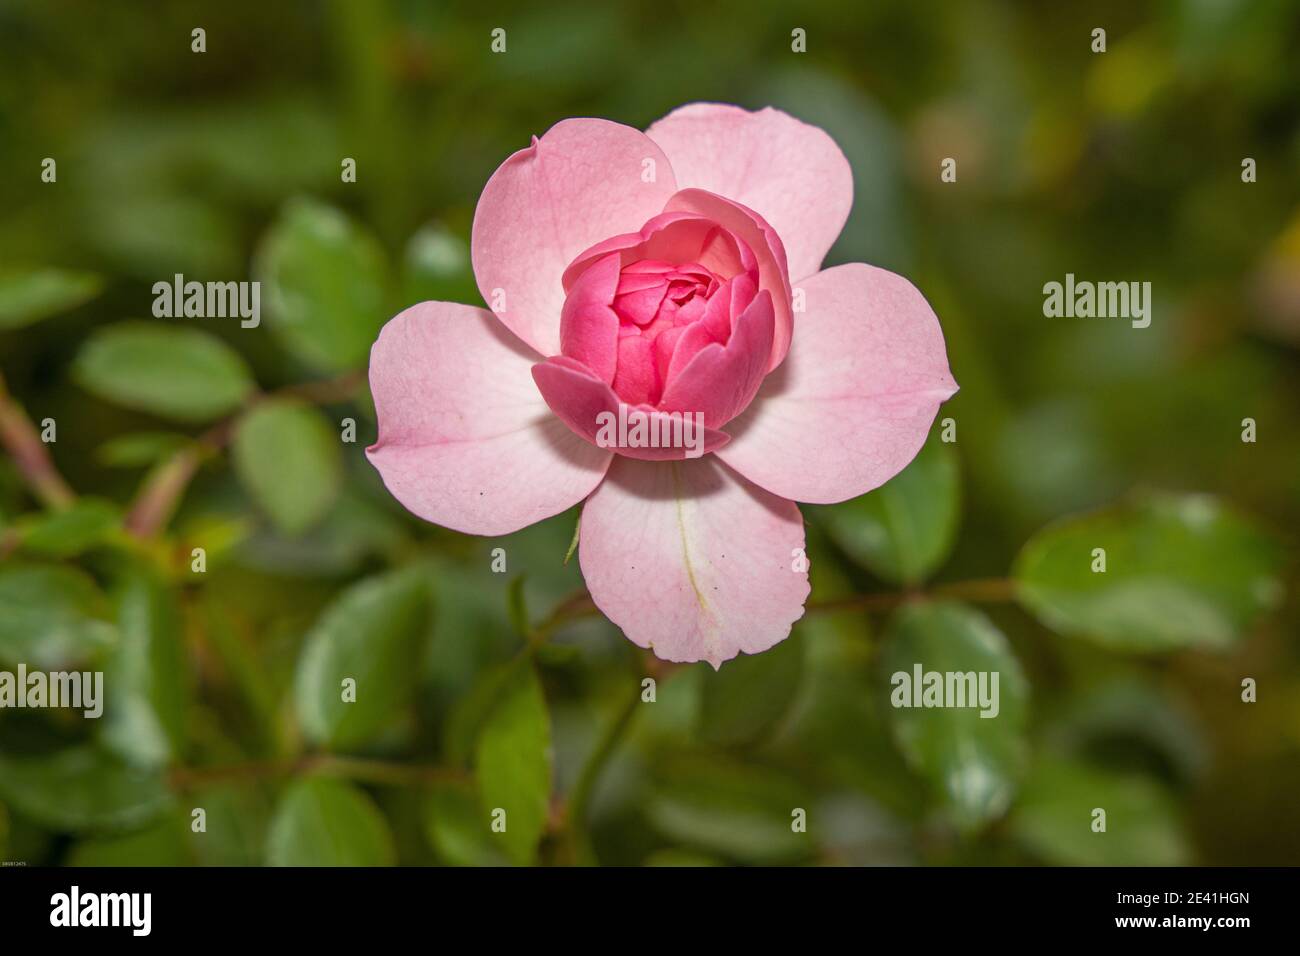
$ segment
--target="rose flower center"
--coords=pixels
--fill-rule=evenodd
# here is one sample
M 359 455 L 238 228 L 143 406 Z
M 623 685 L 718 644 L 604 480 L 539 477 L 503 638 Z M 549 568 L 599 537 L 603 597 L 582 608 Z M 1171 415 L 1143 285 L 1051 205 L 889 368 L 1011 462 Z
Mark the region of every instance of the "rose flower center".
M 623 455 L 653 459 L 693 457 L 715 450 L 731 439 L 721 429 L 749 406 L 771 366 L 776 340 L 776 308 L 772 285 L 785 279 L 775 269 L 784 267 L 765 245 L 766 260 L 756 255 L 749 238 L 775 243 L 762 234 L 742 238 L 737 229 L 698 212 L 672 211 L 653 217 L 639 232 L 617 235 L 580 253 L 563 273 L 564 300 L 560 318 L 560 352 L 533 366 L 533 378 L 552 411 L 579 437 Z M 788 309 L 788 287 L 776 286 L 783 309 Z M 616 436 L 605 430 L 620 422 Z
M 709 300 L 727 281 L 698 263 L 676 264 L 645 258 L 626 267 L 621 272 L 612 306 L 619 319 L 617 363 L 613 389 L 628 404 L 656 404 L 661 397 L 677 345 L 692 326 L 700 324 L 692 345 L 714 342 L 725 344 L 730 336 L 729 314 L 721 309 L 708 310 Z
M 659 404 L 671 382 L 702 349 L 711 344 L 727 345 L 735 322 L 758 293 L 758 269 L 750 246 L 726 229 L 705 218 L 667 214 L 649 222 L 640 234 L 612 238 L 580 255 L 565 273 L 566 300 L 562 325 L 562 352 L 580 360 L 605 377 L 617 396 L 630 406 Z

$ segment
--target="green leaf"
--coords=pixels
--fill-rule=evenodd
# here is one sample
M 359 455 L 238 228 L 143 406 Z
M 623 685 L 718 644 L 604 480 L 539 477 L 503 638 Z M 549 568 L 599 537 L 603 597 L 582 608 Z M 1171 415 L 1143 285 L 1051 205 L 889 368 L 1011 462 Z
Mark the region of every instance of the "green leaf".
M 137 432 L 119 436 L 108 441 L 96 449 L 95 456 L 97 461 L 104 466 L 115 468 L 137 468 L 152 465 L 193 444 L 193 439 L 181 434 L 168 432 Z
M 431 222 L 419 229 L 410 239 L 405 248 L 402 265 L 403 301 L 410 302 L 430 301 L 473 302 L 478 295 L 471 266 L 468 246 L 464 240 L 443 226 Z
M 97 396 L 133 409 L 185 422 L 199 422 L 214 419 L 238 407 L 253 390 L 254 384 L 244 359 L 220 339 L 197 329 L 151 322 L 129 321 L 97 330 L 80 350 L 74 365 L 74 374 L 80 385 Z
M 145 824 L 172 803 L 163 776 L 158 772 L 131 767 L 103 751 L 90 746 L 77 746 L 49 755 L 22 757 L 0 754 L 0 796 L 30 818 L 52 829 L 73 831 L 127 829 Z
M 879 577 L 895 583 L 918 584 L 941 565 L 950 552 L 955 539 L 959 517 L 960 480 L 956 456 L 946 443 L 931 439 L 904 470 L 880 488 L 858 498 L 820 510 L 828 532 L 845 551 Z
M 787 713 L 800 685 L 804 661 L 804 642 L 797 636 L 791 636 L 767 651 L 754 655 L 741 655 L 725 664 L 717 671 L 704 674 L 699 724 L 700 735 L 707 741 L 726 746 L 753 742 L 763 736 Z
M 500 842 L 491 831 L 489 818 L 481 812 L 478 795 L 472 786 L 457 784 L 439 784 L 430 789 L 425 810 L 425 826 L 430 842 L 444 863 L 459 866 L 496 866 L 508 862 Z
M 82 660 L 111 645 L 116 638 L 115 628 L 107 619 L 107 603 L 93 580 L 82 572 L 62 565 L 12 565 L 0 571 L 0 659 L 13 664 L 24 662 L 30 667 L 49 669 Z
M 923 775 L 943 795 L 960 827 L 969 830 L 1003 814 L 1010 804 L 1025 757 L 1028 684 L 1006 637 L 983 615 L 958 602 L 924 603 L 907 604 L 891 621 L 882 652 L 882 666 L 891 686 L 889 719 L 895 739 L 911 767 Z M 934 698 L 925 693 L 927 682 L 939 694 Z M 916 671 L 919 666 L 921 694 L 918 701 Z M 938 687 L 928 676 L 938 673 Z M 952 695 L 947 694 L 951 674 Z M 981 702 L 981 678 L 985 697 Z
M 795 810 L 811 810 L 807 796 L 791 781 L 760 768 L 738 764 L 722 758 L 685 758 L 663 769 L 646 808 L 654 828 L 669 838 L 692 847 L 718 853 L 743 863 L 762 864 L 790 863 L 813 855 L 816 844 L 809 832 L 797 832 L 793 826 Z
M 512 669 L 478 738 L 476 760 L 482 812 L 489 821 L 497 810 L 505 810 L 506 830 L 499 835 L 509 857 L 519 865 L 533 862 L 545 824 L 549 806 L 552 766 L 551 730 L 549 716 L 541 686 L 530 659 L 522 656 Z
M 287 534 L 300 534 L 320 520 L 336 499 L 341 485 L 342 473 L 339 438 L 319 412 L 298 400 L 276 399 L 259 403 L 240 418 L 235 431 L 232 450 L 235 467 L 243 483 L 281 531 Z
M 388 824 L 374 803 L 365 793 L 349 783 L 327 778 L 311 778 L 297 781 L 283 794 L 269 828 L 267 853 L 269 866 L 393 866 L 396 861 L 396 849 Z
M 195 862 L 187 844 L 187 829 L 179 815 L 169 814 L 144 830 L 120 836 L 108 836 L 80 842 L 73 847 L 65 865 L 72 867 L 129 867 L 134 866 L 173 867 L 190 865 Z
M 244 566 L 267 574 L 297 577 L 334 577 L 351 576 L 376 557 L 393 558 L 406 543 L 408 532 L 403 520 L 391 509 L 344 483 L 339 499 L 319 522 L 303 534 L 289 535 L 263 523 L 243 540 L 239 549 L 238 560 Z
M 1104 757 L 1109 763 L 1148 769 L 1161 774 L 1168 774 L 1185 783 L 1193 782 L 1206 767 L 1210 757 L 1209 745 L 1200 722 L 1165 688 L 1150 685 L 1136 677 L 1124 676 L 1082 688 L 1062 701 L 1053 702 L 1060 712 L 1044 730 L 1040 738 L 1045 748 L 1055 754 L 1084 754 Z
M 61 558 L 74 556 L 108 541 L 121 526 L 122 516 L 117 506 L 104 500 L 86 497 L 79 499 L 67 508 L 46 513 L 26 519 L 19 526 L 19 544 L 25 551 L 43 556 Z
M 1282 597 L 1281 550 L 1275 540 L 1223 506 L 1217 499 L 1202 495 L 1152 495 L 1131 503 L 1051 525 L 1025 544 L 1014 570 L 1020 601 L 1046 625 L 1063 634 L 1088 638 L 1120 650 L 1165 651 L 1188 647 L 1226 649 L 1243 636 L 1259 614 L 1276 606 Z M 1094 572 L 1095 549 L 1105 549 L 1105 572 Z
M 388 272 L 382 248 L 377 241 L 338 210 L 312 200 L 300 199 L 289 202 L 261 242 L 253 266 L 267 293 L 268 327 L 290 353 L 313 369 L 336 371 L 363 366 L 380 328 L 390 316 L 386 306 Z
M 430 632 L 431 604 L 426 568 L 416 567 L 375 576 L 352 586 L 327 607 L 306 640 L 298 662 L 294 687 L 296 711 L 304 733 L 313 741 L 343 750 L 365 742 L 389 725 L 410 700 L 420 673 L 420 660 Z M 343 701 L 343 680 L 355 680 L 355 702 Z
M 1146 776 L 1118 773 L 1082 763 L 1043 758 L 1026 781 L 1009 825 L 1016 840 L 1047 863 L 1075 866 L 1182 866 L 1190 862 L 1191 851 L 1172 798 L 1160 785 Z M 1094 832 L 1094 810 L 1105 810 L 1105 832 Z
M 225 276 L 243 268 L 245 241 L 240 213 L 229 203 L 197 196 L 191 188 L 141 184 L 142 188 L 121 194 L 112 188 L 99 189 L 87 196 L 82 208 L 85 216 L 84 233 L 98 255 L 111 260 L 120 272 L 149 278 L 170 277 L 175 274 Z M 113 155 L 111 162 L 120 162 L 120 155 Z M 160 179 L 168 174 L 161 171 L 155 174 Z
M 143 567 L 128 568 L 115 592 L 119 640 L 105 667 L 109 698 L 102 741 L 125 759 L 135 764 L 158 765 L 180 755 L 184 740 L 184 725 L 188 697 L 187 664 L 183 639 L 181 609 L 175 593 L 155 573 Z
M 291 674 L 283 674 L 283 665 L 275 665 L 276 651 L 254 642 L 237 616 L 231 613 L 223 596 L 212 589 L 205 589 L 200 598 L 201 625 L 206 647 L 215 665 L 226 678 L 226 694 L 246 714 L 254 732 L 253 739 L 270 752 L 284 752 L 283 740 L 292 728 L 284 727 L 289 722 L 282 719 L 283 689 L 291 683 Z
M 14 329 L 26 326 L 52 315 L 73 309 L 99 294 L 103 285 L 101 278 L 91 273 L 48 267 L 9 271 L 0 275 L 0 330 Z
M 448 761 L 454 765 L 468 767 L 471 763 L 480 733 L 503 689 L 512 678 L 517 661 L 511 660 L 486 666 L 478 673 L 470 686 L 454 700 L 443 726 L 443 745 Z M 470 622 L 480 622 L 490 628 L 498 627 L 505 628 L 507 622 L 496 622 L 485 612 L 470 618 L 453 602 L 444 600 L 439 602 L 438 616 L 440 625 L 450 633 L 460 632 L 453 624 L 468 617 Z M 446 642 L 439 642 L 432 656 L 438 661 L 438 651 L 446 646 Z
M 189 832 L 190 845 L 199 863 L 206 866 L 259 866 L 265 858 L 265 842 L 270 816 L 270 807 L 263 791 L 237 782 L 207 787 L 189 793 L 186 804 L 187 811 L 200 807 L 206 811 L 206 831 L 199 833 Z M 187 817 L 187 826 L 192 825 L 192 817 Z

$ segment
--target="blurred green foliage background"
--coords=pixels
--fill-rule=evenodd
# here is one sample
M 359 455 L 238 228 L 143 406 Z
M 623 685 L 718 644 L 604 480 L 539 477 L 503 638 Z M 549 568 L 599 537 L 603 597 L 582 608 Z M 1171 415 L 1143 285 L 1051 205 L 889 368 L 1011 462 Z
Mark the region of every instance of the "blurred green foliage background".
M 1122 3 L 623 4 L 277 3 L 34 3 L 0 1 L 0 423 L 10 454 L 0 459 L 0 666 L 104 669 L 108 706 L 98 722 L 67 710 L 0 710 L 0 858 L 42 865 L 303 863 L 1300 864 L 1300 672 L 1293 538 L 1300 512 L 1300 12 L 1289 0 Z M 430 297 L 481 304 L 468 265 L 469 224 L 481 186 L 504 157 L 565 116 L 598 115 L 640 127 L 694 99 L 776 106 L 830 131 L 855 169 L 855 209 L 828 262 L 868 261 L 911 277 L 940 314 L 960 392 L 939 414 L 954 419 L 956 442 L 932 441 L 904 475 L 862 500 L 805 510 L 814 585 L 808 615 L 773 652 L 723 665 L 664 666 L 632 646 L 584 601 L 577 562 L 564 563 L 576 512 L 499 540 L 466 537 L 418 522 L 388 497 L 362 453 L 375 431 L 363 371 L 377 328 L 401 307 Z M 919 660 L 932 670 L 997 669 L 1002 675 L 1001 715 L 890 708 L 888 675 Z M 199 281 L 262 280 L 264 320 L 151 318 L 152 284 L 178 273 Z M 1065 276 L 1153 283 L 1154 321 L 1043 318 L 1042 286 Z M 49 418 L 58 435 L 46 448 L 66 481 L 26 482 L 13 452 Z M 357 703 L 339 705 L 340 675 L 357 679 Z M 1094 547 L 1107 548 L 1107 574 L 1089 570 Z M 940 182 L 942 158 L 957 158 L 957 182 Z M 490 830 L 492 809 L 507 809 L 507 833 Z M 1091 52 L 1093 28 L 1107 29 L 1107 52 Z M 1094 807 L 1107 809 L 1107 833 L 1091 831 Z M 341 182 L 342 158 L 356 159 L 356 183 Z M 807 53 L 791 52 L 792 29 L 806 30 Z M 489 51 L 495 27 L 506 29 L 507 52 Z M 494 547 L 506 549 L 507 573 L 490 570 Z M 191 52 L 193 28 L 206 29 L 206 53 Z M 1242 182 L 1243 158 L 1257 161 L 1257 182 Z

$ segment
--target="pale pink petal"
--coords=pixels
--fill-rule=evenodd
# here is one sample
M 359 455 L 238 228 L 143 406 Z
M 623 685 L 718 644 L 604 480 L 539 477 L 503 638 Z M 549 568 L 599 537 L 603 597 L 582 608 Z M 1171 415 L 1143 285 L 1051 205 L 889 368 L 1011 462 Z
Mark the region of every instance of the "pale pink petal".
M 774 227 L 786 247 L 791 280 L 814 275 L 846 222 L 852 203 L 853 185 L 850 166 L 838 146 L 824 131 L 772 108 L 752 112 L 726 104 L 696 103 L 678 108 L 646 130 L 670 158 L 680 188 L 698 187 L 736 201 L 756 211 Z
M 760 653 L 789 636 L 792 624 L 801 617 L 810 586 L 803 561 L 804 533 L 802 517 L 793 502 L 770 495 L 709 457 L 687 462 L 643 462 L 619 457 L 583 509 L 580 533 L 580 560 L 585 581 L 598 608 L 634 642 L 665 660 L 687 662 L 706 660 L 716 667 L 740 653 Z
M 728 464 L 773 493 L 802 502 L 831 503 L 855 497 L 883 484 L 909 463 L 922 446 L 941 403 L 958 390 L 948 366 L 943 335 L 937 317 L 919 291 L 902 276 L 856 262 L 830 269 L 800 283 L 807 303 L 789 354 L 782 367 L 768 376 L 751 406 L 727 427 L 733 439 L 719 454 Z
M 600 119 L 569 119 L 556 124 L 539 140 L 508 158 L 489 180 L 480 196 L 472 229 L 471 256 L 478 287 L 490 307 L 505 299 L 498 317 L 522 339 L 544 356 L 558 354 L 561 310 L 565 296 L 560 277 L 573 258 L 599 241 L 638 229 L 661 210 L 676 188 L 672 168 L 658 146 L 636 129 Z
M 652 418 L 658 435 L 671 434 L 672 419 L 665 413 L 645 405 L 628 406 L 620 400 L 613 390 L 590 370 L 566 356 L 555 356 L 533 366 L 532 373 L 538 389 L 554 413 L 581 439 L 597 444 L 601 431 L 601 413 L 609 413 L 617 422 L 620 406 L 627 410 L 624 415 L 634 413 Z M 662 444 L 651 447 L 636 447 L 629 445 L 608 446 L 620 455 L 650 461 L 678 460 L 710 453 L 722 447 L 729 439 L 728 434 L 705 426 L 701 435 L 684 435 L 679 424 L 677 434 L 686 440 L 686 444 Z M 683 423 L 684 417 L 678 414 L 676 422 Z
M 418 517 L 464 533 L 493 535 L 509 533 L 567 509 L 587 496 L 603 476 L 612 455 L 578 438 L 548 410 L 529 373 L 535 357 L 485 310 L 445 302 L 426 302 L 404 310 L 385 325 L 371 351 L 370 381 L 378 422 L 378 440 L 366 452 L 393 496 Z
M 699 189 L 685 189 L 675 194 L 668 202 L 664 213 L 696 213 L 715 222 L 747 244 L 755 259 L 759 276 L 759 289 L 771 292 L 775 318 L 774 335 L 769 370 L 779 365 L 786 355 L 792 334 L 792 295 L 785 254 L 781 238 L 766 221 L 752 210 L 727 198 Z

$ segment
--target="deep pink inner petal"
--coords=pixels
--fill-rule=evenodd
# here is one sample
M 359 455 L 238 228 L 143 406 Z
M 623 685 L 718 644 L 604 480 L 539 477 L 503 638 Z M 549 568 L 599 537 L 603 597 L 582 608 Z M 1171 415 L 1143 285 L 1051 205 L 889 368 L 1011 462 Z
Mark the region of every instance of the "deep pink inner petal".
M 731 339 L 735 320 L 753 300 L 759 288 L 758 262 L 749 245 L 729 230 L 704 217 L 672 214 L 655 217 L 638 233 L 614 237 L 580 254 L 564 275 L 567 296 L 561 326 L 562 355 L 578 361 L 611 386 L 618 399 L 630 405 L 657 406 L 677 374 L 708 345 L 726 346 Z M 721 390 L 734 392 L 734 386 L 723 383 Z M 698 385 L 690 394 L 701 393 Z

